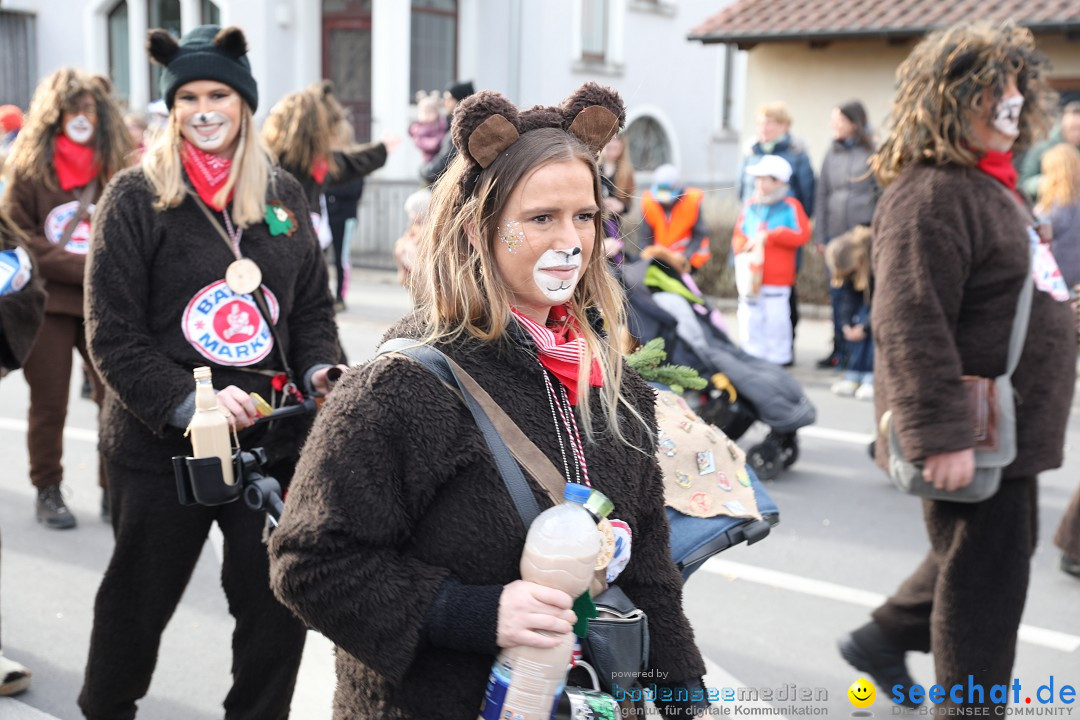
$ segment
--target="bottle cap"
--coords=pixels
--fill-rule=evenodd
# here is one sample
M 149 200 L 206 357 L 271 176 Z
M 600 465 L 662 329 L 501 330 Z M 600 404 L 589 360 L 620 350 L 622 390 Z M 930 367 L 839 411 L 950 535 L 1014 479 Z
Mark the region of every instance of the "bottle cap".
M 564 492 L 564 499 L 568 501 L 584 504 L 589 498 L 591 491 L 587 486 L 581 484 L 569 482 L 566 485 Z
M 614 506 L 612 501 L 600 491 L 593 489 L 588 499 L 585 503 L 585 507 L 597 520 L 608 516 L 612 511 Z
M 199 367 L 195 367 L 193 371 L 194 379 L 198 380 L 203 379 L 212 379 L 212 371 L 210 367 L 204 366 Z

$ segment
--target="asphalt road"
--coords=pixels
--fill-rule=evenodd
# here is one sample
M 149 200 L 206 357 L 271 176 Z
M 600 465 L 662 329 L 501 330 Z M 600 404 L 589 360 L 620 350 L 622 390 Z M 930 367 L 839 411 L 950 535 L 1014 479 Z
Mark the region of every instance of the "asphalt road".
M 793 715 L 781 695 L 810 691 L 822 700 L 793 704 L 824 715 L 849 717 L 853 710 L 845 692 L 858 676 L 835 652 L 836 637 L 866 621 L 870 609 L 912 571 L 927 549 L 918 502 L 895 492 L 866 456 L 866 442 L 872 429 L 871 404 L 832 396 L 827 389 L 836 376 L 812 369 L 812 361 L 824 353 L 828 331 L 825 321 L 805 319 L 799 326 L 796 374 L 818 409 L 818 424 L 801 432 L 800 462 L 767 486 L 781 509 L 781 523 L 761 544 L 732 548 L 709 562 L 686 586 L 684 602 L 709 665 L 708 685 L 719 689 L 742 685 L 774 692 L 770 717 Z M 25 449 L 26 384 L 17 373 L 0 382 L 0 527 L 3 531 L 0 596 L 3 607 L 3 651 L 35 671 L 32 688 L 16 700 L 0 698 L 0 718 L 15 720 L 75 719 L 81 717 L 75 703 L 85 666 L 95 592 L 111 551 L 111 532 L 97 517 L 94 405 L 72 394 L 64 458 L 69 504 L 81 522 L 75 531 L 53 532 L 35 524 Z M 222 717 L 221 702 L 229 687 L 231 621 L 219 581 L 220 553 L 212 536 L 164 637 L 154 679 L 139 716 L 156 720 L 209 720 Z M 1049 681 L 1080 687 L 1080 582 L 1057 571 L 1058 552 L 1050 545 L 1051 536 L 1080 477 L 1080 413 L 1074 411 L 1069 429 L 1066 467 L 1043 476 L 1040 491 L 1040 537 L 1014 674 L 1028 691 Z M 339 316 L 344 343 L 352 361 L 370 357 L 384 329 L 408 308 L 408 299 L 389 274 L 358 272 L 353 281 L 349 311 Z M 298 720 L 328 720 L 334 683 L 332 649 L 326 639 L 310 634 L 291 715 Z M 932 662 L 924 655 L 908 661 L 915 679 L 929 686 L 933 680 Z M 893 710 L 880 687 L 872 713 L 889 716 Z M 738 715 L 748 703 L 719 703 L 728 714 Z M 741 444 L 747 447 L 763 434 L 755 428 Z

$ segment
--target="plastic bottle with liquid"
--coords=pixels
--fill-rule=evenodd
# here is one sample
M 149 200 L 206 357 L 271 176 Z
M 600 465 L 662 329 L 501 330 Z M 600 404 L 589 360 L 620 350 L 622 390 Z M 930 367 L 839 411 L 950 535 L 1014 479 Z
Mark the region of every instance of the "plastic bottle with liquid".
M 562 590 L 574 599 L 587 590 L 594 575 L 601 539 L 595 522 L 584 506 L 591 493 L 589 487 L 569 482 L 564 492 L 564 502 L 546 510 L 534 520 L 528 531 L 520 565 L 523 580 Z M 550 720 L 563 692 L 575 643 L 575 634 L 567 633 L 559 645 L 546 649 L 522 646 L 507 649 L 500 653 L 493 666 L 480 715 L 480 720 Z
M 196 383 L 195 399 L 196 409 L 188 428 L 193 451 L 192 456 L 198 458 L 215 457 L 220 458 L 223 478 L 226 484 L 231 485 L 235 483 L 232 461 L 232 451 L 228 416 L 218 404 L 217 395 L 212 384 L 212 373 L 210 367 L 198 367 L 193 370 Z

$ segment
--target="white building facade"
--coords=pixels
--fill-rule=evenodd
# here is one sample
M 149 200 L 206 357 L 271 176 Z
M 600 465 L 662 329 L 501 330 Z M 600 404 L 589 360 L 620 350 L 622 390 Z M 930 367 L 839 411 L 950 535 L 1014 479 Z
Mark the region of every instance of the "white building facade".
M 60 66 L 73 65 L 110 75 L 118 94 L 137 110 L 157 96 L 157 69 L 146 59 L 146 29 L 161 26 L 179 35 L 204 22 L 241 25 L 248 38 L 253 72 L 258 82 L 261 118 L 279 97 L 326 77 L 334 80 L 339 95 L 350 109 L 361 141 L 393 134 L 407 137 L 382 170 L 371 177 L 362 206 L 359 259 L 380 263 L 406 222 L 399 202 L 417 186 L 421 156 L 405 134 L 415 114 L 414 95 L 417 90 L 440 90 L 455 79 L 471 79 L 477 89 L 498 90 L 520 105 L 556 102 L 590 79 L 617 88 L 626 102 L 630 142 L 641 185 L 662 161 L 678 165 L 686 181 L 714 189 L 732 186 L 737 172 L 745 63 L 744 53 L 685 40 L 691 27 L 719 8 L 716 0 L 477 0 L 0 0 L 0 103 L 26 104 L 37 81 Z

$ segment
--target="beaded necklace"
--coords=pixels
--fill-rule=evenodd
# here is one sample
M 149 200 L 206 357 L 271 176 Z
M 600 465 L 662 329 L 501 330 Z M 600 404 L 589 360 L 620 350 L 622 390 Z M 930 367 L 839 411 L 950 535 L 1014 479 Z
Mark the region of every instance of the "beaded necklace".
M 591 488 L 583 446 L 573 410 L 564 387 L 560 382 L 558 393 L 551 381 L 548 370 L 541 365 L 542 372 L 547 390 L 547 397 L 558 439 L 566 480 L 570 482 L 570 468 L 563 438 L 564 430 L 575 460 L 574 482 Z

